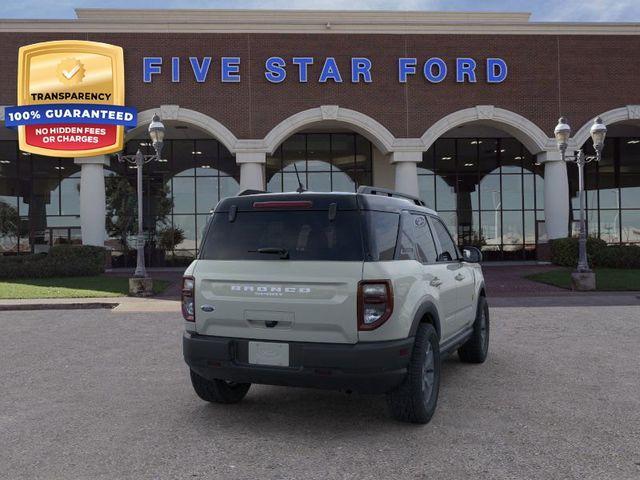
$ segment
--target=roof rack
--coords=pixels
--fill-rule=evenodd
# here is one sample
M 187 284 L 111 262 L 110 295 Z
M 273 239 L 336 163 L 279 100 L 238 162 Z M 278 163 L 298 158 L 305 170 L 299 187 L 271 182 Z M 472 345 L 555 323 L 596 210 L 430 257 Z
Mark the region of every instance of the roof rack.
M 419 206 L 427 207 L 424 201 L 417 197 L 399 192 L 389 189 L 382 188 L 369 186 L 360 186 L 357 191 L 358 194 L 363 194 L 380 195 L 390 197 L 401 198 L 412 202 Z

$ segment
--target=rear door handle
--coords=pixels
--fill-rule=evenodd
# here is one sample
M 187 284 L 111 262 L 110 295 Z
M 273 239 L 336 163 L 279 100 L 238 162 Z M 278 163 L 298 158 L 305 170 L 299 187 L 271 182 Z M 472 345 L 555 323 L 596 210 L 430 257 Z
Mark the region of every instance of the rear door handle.
M 454 277 L 456 281 L 461 281 L 465 279 L 465 276 L 459 273 L 460 274 L 458 274 Z
M 434 277 L 430 282 L 430 285 L 434 287 L 439 287 L 442 283 L 442 282 L 438 277 Z

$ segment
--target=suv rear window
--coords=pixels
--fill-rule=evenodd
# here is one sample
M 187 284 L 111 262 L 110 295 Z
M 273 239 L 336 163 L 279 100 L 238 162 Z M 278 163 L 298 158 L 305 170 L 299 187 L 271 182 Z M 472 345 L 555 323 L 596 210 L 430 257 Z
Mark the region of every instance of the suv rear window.
M 214 215 L 203 243 L 201 259 L 206 260 L 280 260 L 282 256 L 273 250 L 286 250 L 289 260 L 318 261 L 364 261 L 363 242 L 360 225 L 360 215 L 358 211 L 339 211 L 331 222 L 327 211 L 307 211 L 284 210 L 282 211 L 238 211 L 234 221 L 230 222 L 228 213 L 221 212 Z

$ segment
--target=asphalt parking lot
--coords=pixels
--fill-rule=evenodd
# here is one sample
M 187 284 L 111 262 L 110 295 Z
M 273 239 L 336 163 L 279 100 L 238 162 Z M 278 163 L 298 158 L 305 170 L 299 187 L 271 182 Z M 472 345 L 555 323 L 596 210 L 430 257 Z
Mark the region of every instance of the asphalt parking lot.
M 0 479 L 170 479 L 219 478 L 223 479 L 434 478 L 521 478 L 640 479 L 640 306 L 618 307 L 492 308 L 493 331 L 490 358 L 483 366 L 463 365 L 454 356 L 446 361 L 438 411 L 429 426 L 399 424 L 388 417 L 383 398 L 301 389 L 254 386 L 243 403 L 232 406 L 211 406 L 199 400 L 192 391 L 181 355 L 181 320 L 172 313 L 123 314 L 105 310 L 73 311 L 1 312 L 0 322 Z

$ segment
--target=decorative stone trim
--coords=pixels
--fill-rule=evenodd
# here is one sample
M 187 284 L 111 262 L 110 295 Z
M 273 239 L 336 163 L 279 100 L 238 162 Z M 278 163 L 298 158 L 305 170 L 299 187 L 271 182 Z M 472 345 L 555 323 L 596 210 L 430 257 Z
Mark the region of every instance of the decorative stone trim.
M 426 130 L 421 139 L 426 150 L 439 138 L 448 131 L 458 126 L 473 122 L 484 122 L 497 127 L 505 131 L 522 142 L 531 153 L 536 153 L 553 148 L 555 142 L 553 138 L 549 138 L 537 125 L 517 113 L 490 105 L 481 105 L 461 110 L 452 113 L 439 120 Z
M 629 105 L 622 107 L 607 111 L 599 115 L 604 124 L 608 126 L 617 123 L 630 120 L 640 120 L 640 105 Z M 590 129 L 593 123 L 595 116 L 587 122 L 575 133 L 569 146 L 570 148 L 577 149 L 581 148 L 590 136 Z

